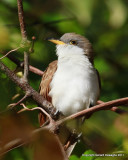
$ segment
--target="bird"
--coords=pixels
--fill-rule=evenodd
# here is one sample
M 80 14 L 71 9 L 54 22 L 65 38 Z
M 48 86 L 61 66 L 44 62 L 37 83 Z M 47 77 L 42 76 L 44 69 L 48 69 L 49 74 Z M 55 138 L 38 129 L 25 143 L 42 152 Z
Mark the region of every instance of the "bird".
M 99 98 L 101 85 L 100 84 L 100 77 L 98 71 L 95 69 L 94 64 L 94 54 L 93 50 L 92 45 L 88 39 L 83 36 L 80 35 L 75 33 L 66 33 L 59 38 L 61 39 L 50 38 L 46 39 L 49 41 L 56 44 L 56 54 L 58 58 L 58 60 L 52 61 L 44 72 L 40 85 L 40 94 L 47 100 L 52 103 L 52 104 L 56 109 L 56 111 L 61 112 L 64 116 L 68 116 L 75 113 L 88 108 L 94 106 Z M 43 116 L 40 116 L 40 124 L 44 124 L 44 120 Z

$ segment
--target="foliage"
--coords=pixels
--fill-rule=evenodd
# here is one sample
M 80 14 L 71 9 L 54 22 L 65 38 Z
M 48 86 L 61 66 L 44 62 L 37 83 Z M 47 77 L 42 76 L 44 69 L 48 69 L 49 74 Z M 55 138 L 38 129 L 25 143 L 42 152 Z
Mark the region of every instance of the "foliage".
M 25 20 L 27 27 L 27 31 L 29 39 L 33 36 L 35 36 L 36 40 L 34 48 L 34 53 L 30 54 L 30 64 L 44 71 L 49 62 L 57 58 L 55 54 L 55 45 L 43 40 L 47 37 L 59 37 L 66 32 L 75 32 L 83 35 L 87 37 L 93 45 L 95 53 L 95 66 L 98 70 L 101 77 L 102 87 L 100 99 L 106 101 L 127 96 L 128 76 L 128 44 L 127 46 L 128 38 L 128 0 L 107 0 L 109 1 L 101 0 L 81 0 L 80 2 L 72 0 L 40 0 L 36 1 L 34 0 L 24 1 Z M 87 157 L 81 156 L 82 154 L 99 153 L 103 154 L 112 153 L 122 153 L 126 154 L 128 151 L 128 120 L 127 115 L 119 115 L 110 111 L 101 111 L 96 113 L 86 121 L 81 128 L 83 132 L 83 139 L 76 147 L 70 160 L 78 160 L 76 159 L 85 160 L 100 160 L 104 159 L 107 160 L 113 159 L 113 157 Z M 19 47 L 21 42 L 21 38 L 17 12 L 17 0 L 1 0 L 0 7 L 1 8 L 0 13 L 1 14 L 0 21 L 0 53 L 6 53 L 10 50 Z M 0 111 L 4 111 L 8 104 L 16 102 L 23 96 L 23 92 L 0 71 Z M 3 159 L 11 159 L 15 160 L 30 159 L 31 152 L 27 147 L 22 147 L 7 154 Z M 29 79 L 30 84 L 37 90 L 41 79 L 41 77 L 30 72 Z M 1 60 L 13 71 L 17 66 L 7 58 Z M 26 113 L 35 126 L 36 128 L 38 125 L 38 120 L 35 112 L 30 115 Z M 21 48 L 16 52 L 10 53 L 18 59 L 23 60 L 23 49 Z M 25 103 L 31 107 L 36 106 L 30 100 Z M 20 94 L 18 98 L 11 98 L 18 93 Z M 128 158 L 124 156 L 125 157 L 118 157 L 118 160 Z

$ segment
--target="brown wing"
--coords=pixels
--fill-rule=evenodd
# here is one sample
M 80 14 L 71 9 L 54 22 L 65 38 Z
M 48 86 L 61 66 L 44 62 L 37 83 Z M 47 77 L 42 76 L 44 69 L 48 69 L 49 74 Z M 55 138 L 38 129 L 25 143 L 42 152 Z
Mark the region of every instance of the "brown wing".
M 51 102 L 51 97 L 48 95 L 50 90 L 50 84 L 54 74 L 57 68 L 57 60 L 52 62 L 51 62 L 48 67 L 45 71 L 42 77 L 42 79 L 40 85 L 40 94 L 46 99 L 50 102 Z
M 57 66 L 57 60 L 52 62 L 51 62 L 48 67 L 44 72 L 43 77 L 42 75 L 42 79 L 41 81 L 39 91 L 41 96 L 42 95 L 47 101 L 51 102 L 51 97 L 49 96 L 50 86 L 51 81 L 55 72 L 56 72 Z M 46 120 L 46 116 L 44 114 L 40 113 L 39 114 L 39 121 L 40 125 L 43 125 Z

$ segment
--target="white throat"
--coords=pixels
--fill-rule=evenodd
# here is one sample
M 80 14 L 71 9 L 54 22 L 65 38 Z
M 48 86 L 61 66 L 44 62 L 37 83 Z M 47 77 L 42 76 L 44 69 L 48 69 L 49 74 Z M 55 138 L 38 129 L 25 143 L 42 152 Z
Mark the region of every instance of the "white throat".
M 58 45 L 57 48 L 58 62 L 58 66 L 57 70 L 54 75 L 50 85 L 51 89 L 50 93 L 49 94 L 52 98 L 52 102 L 54 106 L 55 107 L 65 115 L 69 115 L 89 107 L 91 103 L 93 106 L 96 102 L 98 97 L 99 91 L 98 79 L 96 73 L 95 69 L 94 69 L 87 56 L 85 56 L 84 51 L 84 50 L 76 46 L 70 45 Z

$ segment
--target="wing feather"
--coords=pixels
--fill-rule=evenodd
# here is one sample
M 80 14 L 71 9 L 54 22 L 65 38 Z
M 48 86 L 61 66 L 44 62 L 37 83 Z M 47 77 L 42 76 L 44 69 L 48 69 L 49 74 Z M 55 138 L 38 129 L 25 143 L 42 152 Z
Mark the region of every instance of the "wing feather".
M 49 97 L 50 88 L 50 84 L 52 80 L 53 76 L 56 71 L 57 67 L 57 60 L 52 62 L 51 62 L 48 67 L 44 72 L 43 77 L 42 75 L 42 79 L 41 81 L 39 91 L 41 96 L 42 95 L 47 101 L 51 102 L 52 100 L 50 96 Z M 39 113 L 39 122 L 41 127 L 44 123 L 45 123 L 47 119 L 45 115 L 41 113 Z
M 46 70 L 45 70 L 43 75 L 42 78 L 40 85 L 40 89 L 38 90 L 40 90 L 40 94 L 46 99 L 50 102 L 51 102 L 51 97 L 49 95 L 50 88 L 50 84 L 52 80 L 53 76 L 56 71 L 57 67 L 57 60 L 52 62 L 51 62 Z

